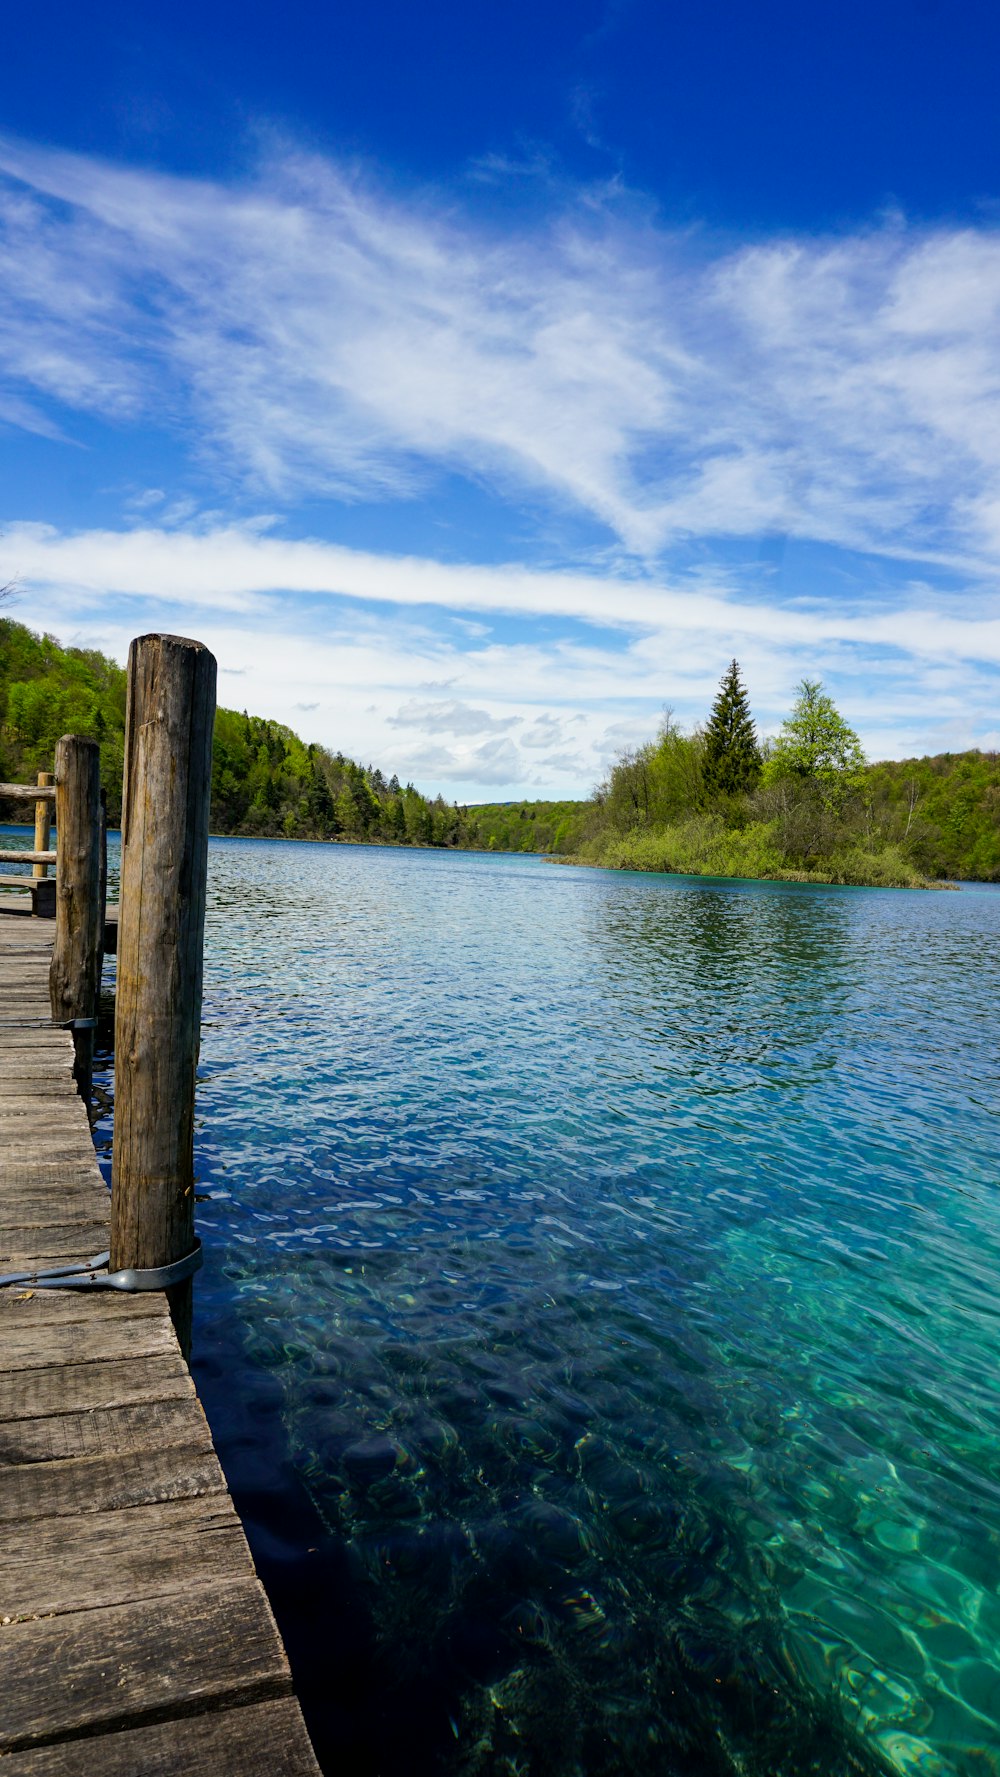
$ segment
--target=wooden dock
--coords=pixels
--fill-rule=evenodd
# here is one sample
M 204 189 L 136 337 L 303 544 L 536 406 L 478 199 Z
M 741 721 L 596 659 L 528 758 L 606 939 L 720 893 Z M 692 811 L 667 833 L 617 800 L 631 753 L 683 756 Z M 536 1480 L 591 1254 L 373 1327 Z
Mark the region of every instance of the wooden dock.
M 7 1287 L 0 1293 L 0 1766 L 10 1777 L 146 1777 L 318 1777 L 319 1771 L 292 1688 L 287 1660 L 235 1511 L 162 1293 L 56 1292 Z M 48 976 L 54 925 L 45 919 L 4 916 L 0 918 L 0 1273 L 88 1259 L 109 1246 L 109 1195 L 99 1173 L 86 1110 L 73 1082 L 74 1046 L 69 1032 L 51 1028 Z

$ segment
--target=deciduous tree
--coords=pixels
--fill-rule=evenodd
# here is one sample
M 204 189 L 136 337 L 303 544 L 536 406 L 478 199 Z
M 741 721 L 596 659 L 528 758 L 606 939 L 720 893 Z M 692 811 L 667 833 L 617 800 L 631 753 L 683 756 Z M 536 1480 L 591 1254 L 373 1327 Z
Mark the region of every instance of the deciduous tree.
M 765 770 L 765 780 L 770 783 L 789 777 L 807 780 L 829 791 L 853 789 L 859 785 L 865 770 L 866 760 L 857 734 L 842 717 L 820 681 L 805 678 L 799 683 L 797 701 L 772 746 Z

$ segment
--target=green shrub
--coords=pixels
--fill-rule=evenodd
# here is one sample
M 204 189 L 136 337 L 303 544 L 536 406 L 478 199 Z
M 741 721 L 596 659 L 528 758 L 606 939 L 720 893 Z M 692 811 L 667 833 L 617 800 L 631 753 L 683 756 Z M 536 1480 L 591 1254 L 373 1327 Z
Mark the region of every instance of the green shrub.
M 770 875 L 780 869 L 783 861 L 775 844 L 773 823 L 756 822 L 739 829 L 727 828 L 719 815 L 704 815 L 658 830 L 637 829 L 610 844 L 598 861 L 611 868 L 642 871 L 727 877 L 752 878 Z

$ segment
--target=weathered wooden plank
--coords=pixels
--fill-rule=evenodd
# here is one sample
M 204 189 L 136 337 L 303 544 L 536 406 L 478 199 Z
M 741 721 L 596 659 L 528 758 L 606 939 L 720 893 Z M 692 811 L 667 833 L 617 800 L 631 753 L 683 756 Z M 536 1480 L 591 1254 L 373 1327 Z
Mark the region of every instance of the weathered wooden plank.
M 0 1756 L 11 1777 L 91 1776 L 98 1761 L 106 1777 L 205 1772 L 205 1776 L 319 1777 L 270 1611 L 258 1582 L 163 1295 L 51 1292 L 15 1287 L 0 1292 Z M 0 1272 L 91 1256 L 109 1245 L 109 1194 L 98 1170 L 86 1107 L 72 1086 L 73 1040 L 49 1023 L 48 968 L 53 942 L 42 924 L 20 913 L 0 922 Z
M 79 1124 L 74 1102 L 65 1094 L 61 1081 L 51 1094 L 51 1111 L 42 1115 L 42 1107 L 6 1094 L 0 1096 L 0 1119 L 19 1135 L 17 1146 L 9 1144 L 1 1149 L 4 1165 L 46 1160 L 52 1162 L 64 1157 L 75 1159 L 81 1166 L 86 1160 L 96 1172 L 92 1135 L 87 1122 Z
M 51 1058 L 40 1053 L 36 1058 L 26 1044 L 21 1053 L 21 1067 L 18 1071 L 18 1079 L 12 1079 L 11 1073 L 0 1073 L 0 1098 L 56 1098 L 69 1098 L 73 1089 L 73 1080 L 67 1080 L 65 1074 L 60 1072 L 58 1063 L 53 1066 Z
M 107 1191 L 92 1186 L 74 1185 L 60 1190 L 49 1186 L 40 1190 L 29 1205 L 20 1205 L 15 1195 L 0 1190 L 0 1220 L 6 1225 L 16 1210 L 22 1207 L 30 1212 L 31 1223 L 37 1233 L 65 1222 L 67 1216 L 78 1216 L 80 1224 L 106 1223 Z
M 52 1167 L 23 1169 L 26 1187 L 8 1181 L 4 1171 L 0 1168 L 0 1220 L 5 1224 L 27 1220 L 33 1213 L 33 1199 L 43 1203 L 47 1200 L 72 1202 L 74 1214 L 88 1203 L 92 1206 L 93 1215 L 100 1219 L 109 1196 L 106 1186 L 97 1171 L 87 1179 L 80 1168 L 64 1163 Z
M 84 1260 L 97 1251 L 106 1249 L 108 1226 L 107 1218 L 101 1218 L 84 1223 L 80 1221 L 62 1226 L 47 1226 L 42 1229 L 0 1227 L 0 1253 L 5 1263 L 9 1259 L 11 1269 L 18 1268 L 23 1257 L 27 1266 L 41 1248 L 48 1257 Z
M 90 1609 L 189 1590 L 195 1572 L 198 1587 L 250 1576 L 249 1553 L 242 1527 L 228 1497 L 213 1495 L 70 1519 L 56 1517 L 5 1528 L 3 1570 L 0 1576 L 0 1617 L 33 1618 L 57 1612 Z
M 94 1777 L 95 1760 L 99 1760 L 101 1777 L 226 1777 L 312 1777 L 318 1777 L 319 1767 L 307 1741 L 299 1707 L 293 1697 L 103 1734 L 98 1741 L 64 1742 L 11 1755 L 4 1762 L 5 1777 Z
M 0 1075 L 0 1097 L 12 1101 L 11 1109 L 24 1098 L 52 1098 L 53 1102 L 62 1098 L 69 1100 L 69 1089 L 74 1082 L 66 1079 L 61 1057 L 48 1056 L 44 1050 L 33 1050 L 26 1044 L 21 1050 L 21 1065 L 16 1075 L 6 1068 Z M 39 1116 L 38 1104 L 31 1104 L 32 1116 Z
M 0 1524 L 23 1523 L 41 1517 L 102 1513 L 155 1502 L 226 1492 L 225 1482 L 216 1456 L 200 1447 L 170 1446 L 158 1451 L 135 1451 L 0 1468 Z
M 12 1423 L 59 1415 L 70 1415 L 176 1399 L 196 1401 L 194 1383 L 176 1347 L 170 1354 L 156 1357 L 133 1356 L 128 1359 L 27 1369 L 15 1374 L 0 1373 L 0 1439 Z
M 107 1192 L 100 1193 L 91 1187 L 67 1187 L 61 1192 L 51 1190 L 40 1191 L 30 1204 L 19 1206 L 14 1195 L 0 1192 L 0 1220 L 5 1226 L 5 1232 L 0 1237 L 0 1253 L 8 1249 L 1 1243 L 6 1237 L 6 1225 L 16 1209 L 21 1206 L 30 1217 L 31 1227 L 37 1237 L 65 1222 L 68 1216 L 77 1216 L 79 1225 L 107 1225 Z
M 22 1331 L 41 1326 L 62 1326 L 71 1323 L 82 1323 L 96 1328 L 107 1327 L 114 1322 L 138 1319 L 167 1321 L 164 1297 L 158 1292 L 131 1293 L 103 1292 L 98 1296 L 75 1292 L 38 1292 L 32 1295 L 27 1291 L 15 1289 L 0 1292 L 0 1348 L 5 1350 L 8 1331 L 19 1327 Z M 107 1338 L 100 1356 L 111 1355 Z
M 78 1153 L 75 1157 L 63 1160 L 42 1156 L 13 1155 L 0 1159 L 0 1192 L 42 1193 L 46 1191 L 77 1190 L 108 1191 L 93 1162 L 93 1156 L 88 1166 L 83 1155 Z
M 5 1680 L 0 1700 L 0 1749 L 11 1750 L 129 1724 L 288 1695 L 291 1688 L 287 1663 L 259 1581 L 245 1580 L 215 1587 L 193 1588 L 187 1597 L 148 1600 L 7 1625 L 3 1630 Z
M 0 1467 L 29 1463 L 71 1460 L 79 1457 L 162 1449 L 169 1444 L 211 1450 L 211 1440 L 204 1414 L 196 1398 L 161 1401 L 149 1398 L 127 1406 L 93 1406 L 81 1412 L 56 1411 L 53 1415 L 0 1423 Z
M 6 1374 L 23 1372 L 35 1368 L 55 1366 L 78 1366 L 103 1360 L 178 1355 L 175 1334 L 165 1313 L 156 1317 L 117 1319 L 102 1316 L 100 1320 L 77 1323 L 53 1320 L 50 1324 L 16 1326 L 5 1333 L 1 1363 Z M 162 1309 L 164 1298 L 157 1297 Z M 47 1301 L 51 1293 L 43 1292 Z
M 55 789 L 50 780 L 47 784 L 30 785 L 0 782 L 0 800 L 9 801 L 38 802 L 42 801 L 55 802 Z
M 0 1166 L 0 1202 L 9 1202 L 14 1206 L 20 1205 L 25 1212 L 32 1210 L 33 1203 L 27 1198 L 45 1203 L 46 1199 L 72 1201 L 74 1205 L 89 1202 L 99 1206 L 109 1199 L 108 1189 L 94 1168 L 87 1174 L 82 1166 L 63 1163 L 44 1168 L 37 1165 L 20 1167 L 22 1183 L 9 1177 L 6 1168 Z M 15 1221 L 14 1216 L 0 1209 L 0 1221 Z

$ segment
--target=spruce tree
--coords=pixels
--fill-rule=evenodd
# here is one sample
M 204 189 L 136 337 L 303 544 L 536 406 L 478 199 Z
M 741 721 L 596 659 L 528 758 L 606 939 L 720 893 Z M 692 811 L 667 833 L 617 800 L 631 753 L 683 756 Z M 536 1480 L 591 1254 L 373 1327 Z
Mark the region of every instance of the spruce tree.
M 738 663 L 734 658 L 722 679 L 704 735 L 703 780 L 708 797 L 746 793 L 755 787 L 761 777 L 762 763 L 756 733 Z

